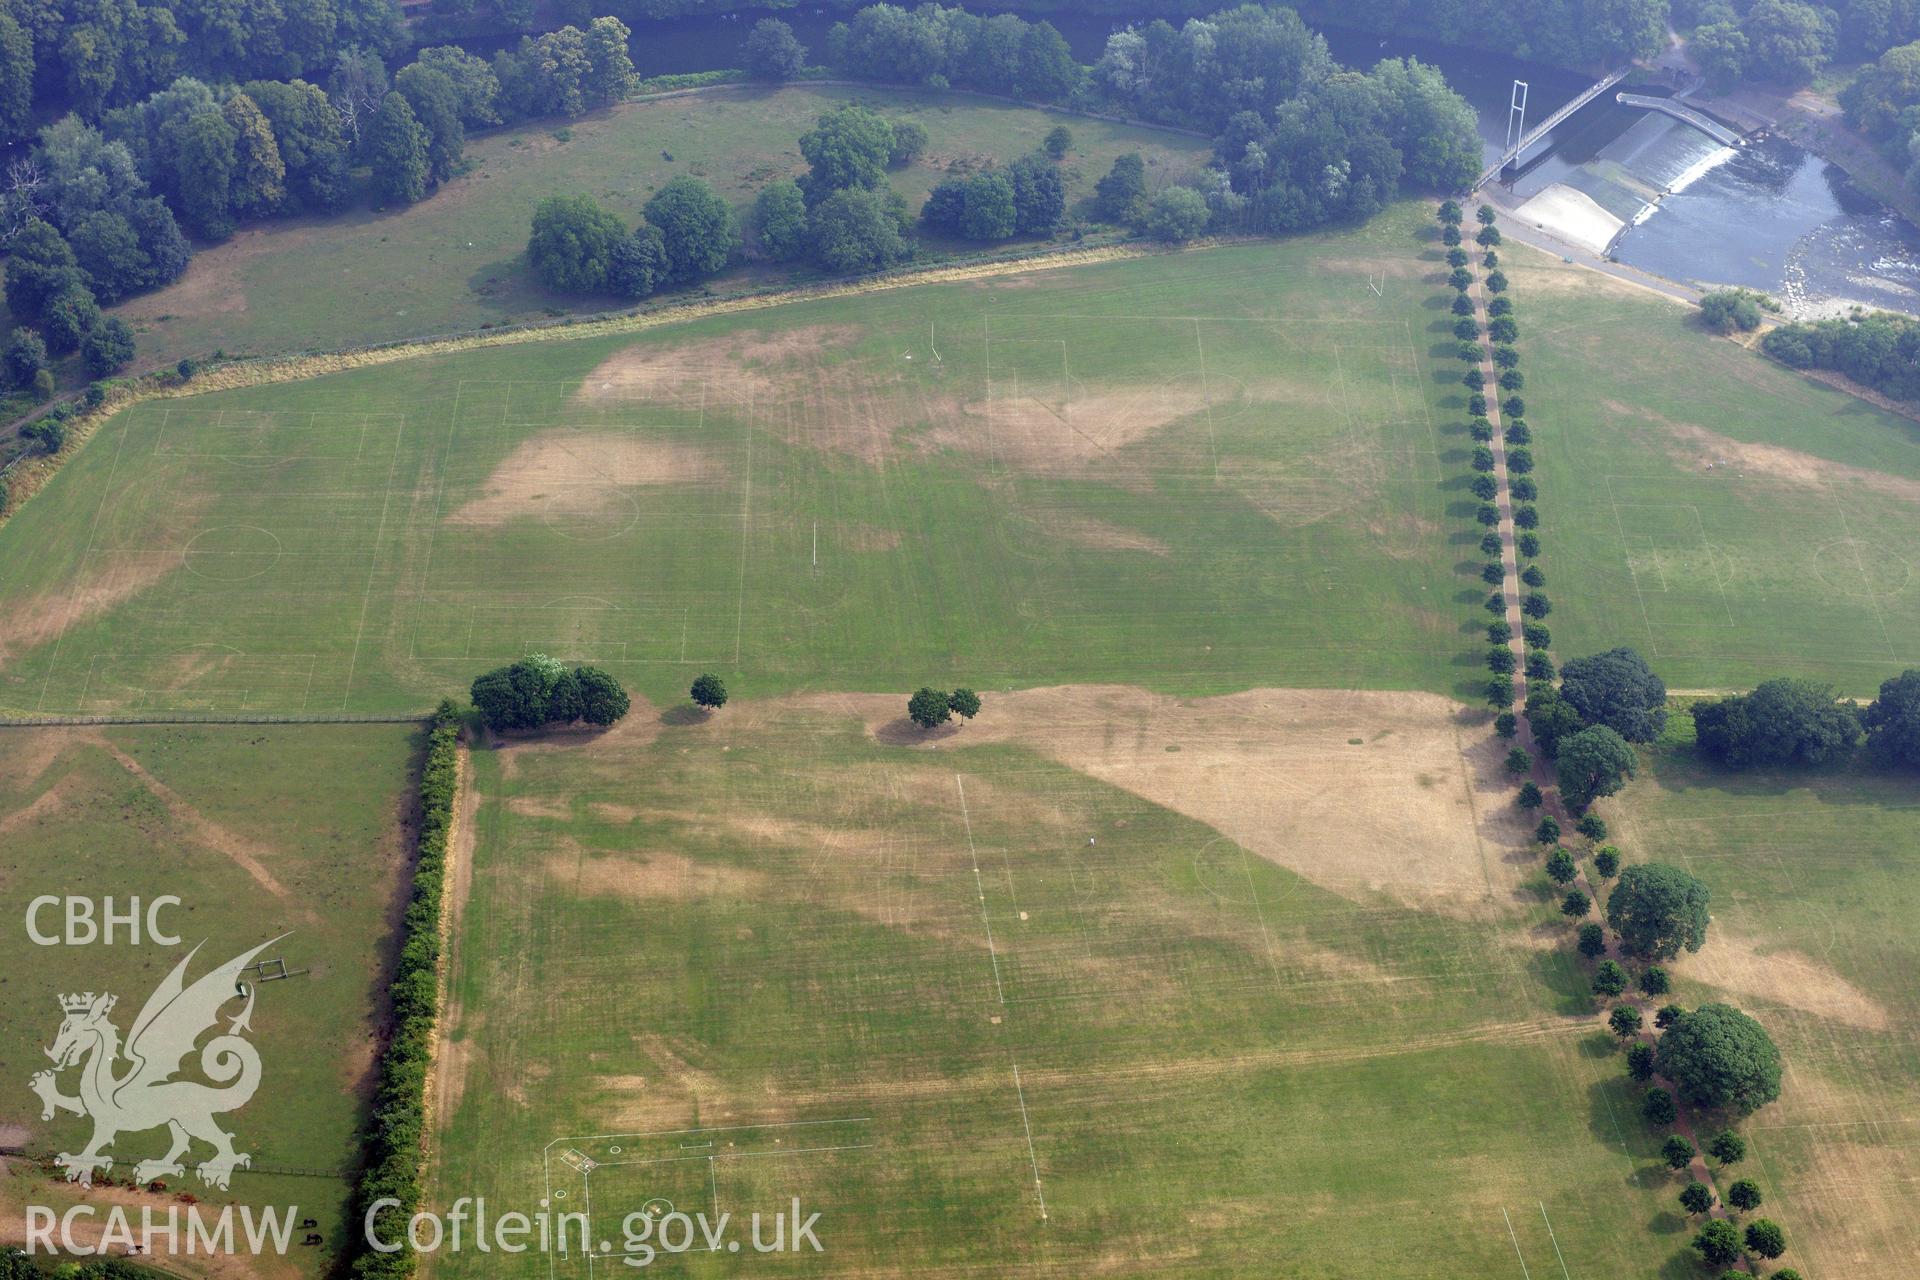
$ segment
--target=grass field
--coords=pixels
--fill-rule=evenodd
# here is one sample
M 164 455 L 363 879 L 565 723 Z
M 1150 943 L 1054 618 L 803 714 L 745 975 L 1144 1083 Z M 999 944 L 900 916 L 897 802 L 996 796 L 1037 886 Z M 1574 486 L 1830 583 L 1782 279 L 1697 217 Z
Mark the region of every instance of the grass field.
M 1795 1233 L 1795 1264 L 1808 1276 L 1862 1274 L 1884 1258 L 1910 1255 L 1914 1235 L 1908 1206 L 1920 1169 L 1920 954 L 1910 923 L 1920 908 L 1920 799 L 1910 778 L 1840 773 L 1730 775 L 1697 766 L 1684 746 L 1657 751 L 1650 774 L 1623 793 L 1618 824 L 1630 852 L 1679 864 L 1708 883 L 1713 893 L 1714 924 L 1706 949 L 1675 966 L 1681 1002 L 1729 998 L 1762 1019 L 1781 1046 L 1787 1067 L 1782 1099 L 1744 1127 L 1754 1151 L 1743 1171 L 1761 1181 L 1782 1223 Z
M 375 1019 L 405 858 L 401 824 L 417 729 L 409 725 L 4 730 L 0 744 L 0 892 L 12 907 L 5 982 L 0 982 L 0 1079 L 0 1129 L 5 1145 L 43 1154 L 82 1149 L 91 1123 L 63 1112 L 42 1123 L 39 1102 L 25 1087 L 61 1025 L 57 994 L 108 990 L 120 998 L 111 1020 L 126 1035 L 149 994 L 189 949 L 204 942 L 188 980 L 283 932 L 291 935 L 267 954 L 306 974 L 260 984 L 251 1022 L 263 1065 L 261 1089 L 245 1107 L 219 1118 L 254 1165 L 235 1174 L 228 1195 L 201 1185 L 190 1167 L 209 1152 L 197 1143 L 187 1173 L 168 1185 L 217 1204 L 296 1205 L 319 1221 L 326 1247 L 301 1249 L 287 1262 L 263 1258 L 251 1275 L 320 1274 L 349 1237 L 348 1199 L 373 1062 Z M 168 893 L 183 900 L 160 920 L 183 940 L 179 948 L 150 945 L 36 946 L 26 942 L 25 904 L 42 895 L 151 900 Z M 0 1185 L 1 1220 L 16 1240 L 26 1202 L 65 1208 L 76 1191 L 11 1162 Z M 114 1145 L 112 1177 L 125 1187 L 136 1162 L 165 1153 L 166 1132 L 128 1133 Z M 90 1199 L 139 1205 L 132 1192 L 97 1186 Z M 58 910 L 42 913 L 41 929 L 59 932 Z M 70 1071 L 59 1081 L 63 1093 L 76 1092 Z
M 1668 1194 L 1604 1033 L 1585 1014 L 1560 927 L 1549 926 L 1497 774 L 1498 743 L 1435 696 L 1254 692 L 1188 703 L 1112 687 L 1013 694 L 932 750 L 901 738 L 894 698 L 818 695 L 731 706 L 710 721 L 641 707 L 619 733 L 475 752 L 480 803 L 457 954 L 438 1200 L 484 1193 L 495 1206 L 591 1206 L 594 1238 L 619 1240 L 621 1216 L 665 1199 L 686 1212 L 770 1213 L 794 1196 L 821 1213 L 821 1256 L 726 1266 L 653 1263 L 673 1275 L 774 1266 L 783 1274 L 1086 1273 L 1329 1276 L 1375 1274 L 1560 1275 L 1646 1274 L 1647 1238 Z M 541 1274 L 546 1261 L 441 1257 L 434 1275 Z M 554 1274 L 624 1274 L 573 1252 Z
M 314 712 L 419 709 L 529 648 L 603 664 L 654 697 L 670 696 L 702 667 L 735 675 L 743 691 L 896 687 L 934 677 L 980 683 L 1128 680 L 1191 693 L 1262 683 L 1446 690 L 1473 681 L 1461 608 L 1479 597 L 1454 574 L 1467 524 L 1446 519 L 1460 482 L 1441 479 L 1465 438 L 1429 352 L 1436 301 L 1410 248 L 1411 210 L 1361 232 L 798 304 L 623 337 L 487 349 L 284 385 L 143 404 L 109 422 L 48 489 L 0 530 L 0 706 L 44 713 L 155 709 Z
M 1684 309 L 1518 248 L 1513 251 L 1515 314 L 1522 321 L 1529 419 L 1536 429 L 1545 545 L 1557 651 L 1568 656 L 1626 643 L 1639 648 L 1674 689 L 1744 688 L 1778 674 L 1831 681 L 1847 693 L 1869 696 L 1887 676 L 1920 663 L 1920 580 L 1914 576 L 1920 537 L 1920 426 L 1800 377 L 1687 323 Z
M 889 177 L 915 209 L 931 186 L 948 175 L 1031 152 L 1051 127 L 1066 123 L 1078 145 L 1067 161 L 1069 205 L 1080 202 L 1121 151 L 1140 150 L 1159 181 L 1203 164 L 1207 142 L 1159 129 L 1126 126 L 957 95 L 827 87 L 792 87 L 776 90 L 745 88 L 629 105 L 574 121 L 546 120 L 476 137 L 466 150 L 473 169 L 415 207 L 389 214 L 357 209 L 344 216 L 264 224 L 196 254 L 188 272 L 170 288 L 131 301 L 117 310 L 137 327 L 141 361 L 170 364 L 182 355 L 326 349 L 608 309 L 620 300 L 554 295 L 533 280 L 523 256 L 535 202 L 554 193 L 588 193 L 633 223 L 652 192 L 676 175 L 703 176 L 743 211 L 766 182 L 804 169 L 797 142 L 819 114 L 842 102 L 857 101 L 927 128 L 927 155 Z M 748 266 L 726 278 L 733 283 L 775 278 L 784 272 Z M 965 247 L 931 240 L 923 248 L 934 256 Z

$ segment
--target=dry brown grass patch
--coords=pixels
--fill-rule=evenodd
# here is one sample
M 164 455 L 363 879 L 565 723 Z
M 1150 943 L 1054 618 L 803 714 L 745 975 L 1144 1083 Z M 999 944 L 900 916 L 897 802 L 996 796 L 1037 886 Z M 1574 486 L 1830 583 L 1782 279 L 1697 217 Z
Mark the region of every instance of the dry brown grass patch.
M 1867 1030 L 1888 1030 L 1892 1022 L 1886 1008 L 1830 968 L 1793 949 L 1763 950 L 1751 940 L 1721 927 L 1701 952 L 1684 960 L 1685 975 L 1746 998 L 1773 1001 L 1827 1020 Z
M 676 900 L 722 896 L 746 896 L 763 887 L 764 877 L 755 872 L 721 863 L 694 860 L 670 850 L 647 850 L 615 855 L 584 851 L 552 856 L 545 870 L 552 880 L 568 882 L 580 893 L 637 901 Z
M 480 493 L 446 518 L 451 525 L 494 526 L 518 518 L 543 518 L 572 522 L 614 516 L 631 508 L 625 490 L 667 485 L 725 483 L 726 464 L 701 447 L 634 433 L 581 431 L 557 428 L 544 431 L 520 443 L 486 480 Z

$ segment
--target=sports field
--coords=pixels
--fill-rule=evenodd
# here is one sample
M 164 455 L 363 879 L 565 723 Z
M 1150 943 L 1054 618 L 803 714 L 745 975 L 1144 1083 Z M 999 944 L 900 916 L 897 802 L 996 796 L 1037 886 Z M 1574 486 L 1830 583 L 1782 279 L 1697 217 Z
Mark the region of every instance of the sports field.
M 1573 969 L 1527 927 L 1539 914 L 1490 734 L 1437 696 L 1264 690 L 1191 701 L 1108 687 L 1038 690 L 992 699 L 980 720 L 926 748 L 900 730 L 896 698 L 813 694 L 729 707 L 709 721 L 640 707 L 616 734 L 475 751 L 480 805 L 462 899 L 437 1198 L 485 1194 L 494 1206 L 588 1207 L 595 1237 L 625 1256 L 620 1219 L 640 1210 L 769 1215 L 794 1197 L 821 1214 L 821 1255 L 747 1263 L 812 1274 L 1019 1273 L 1424 1274 L 1436 1257 L 1462 1276 L 1637 1274 L 1665 1194 L 1603 1031 L 1568 1015 Z M 441 1257 L 434 1275 L 543 1274 L 546 1261 Z M 554 1274 L 626 1274 L 572 1250 Z
M 1832 682 L 1846 693 L 1870 696 L 1881 680 L 1920 661 L 1920 425 L 1809 381 L 1688 323 L 1689 311 L 1516 246 L 1510 255 L 1527 372 L 1528 419 L 1535 426 L 1556 649 L 1568 656 L 1623 644 L 1637 646 L 1674 689 L 1746 688 L 1773 675 L 1798 675 Z
M 1671 748 L 1654 754 L 1650 773 L 1623 793 L 1614 817 L 1628 850 L 1680 864 L 1713 890 L 1713 933 L 1705 950 L 1675 966 L 1681 1003 L 1730 998 L 1762 1019 L 1780 1045 L 1787 1067 L 1782 1098 L 1743 1127 L 1753 1148 L 1747 1167 L 1796 1230 L 1797 1265 L 1807 1276 L 1861 1274 L 1883 1259 L 1910 1255 L 1913 1233 L 1908 1204 L 1920 1170 L 1920 952 L 1910 925 L 1920 907 L 1920 797 L 1909 777 L 1814 772 L 1735 776 L 1695 766 L 1684 752 Z
M 50 1065 L 42 1050 L 54 1044 L 64 1016 L 54 993 L 112 992 L 119 1000 L 108 1019 L 127 1037 L 150 994 L 189 950 L 200 945 L 187 981 L 283 934 L 260 959 L 283 961 L 290 977 L 257 981 L 250 1038 L 262 1059 L 259 1089 L 241 1110 L 216 1116 L 252 1165 L 235 1173 L 226 1192 L 202 1184 L 194 1170 L 212 1149 L 196 1142 L 182 1175 L 165 1179 L 171 1191 L 189 1193 L 212 1205 L 297 1206 L 318 1222 L 325 1245 L 294 1248 L 290 1258 L 262 1257 L 251 1275 L 322 1275 L 349 1238 L 348 1203 L 372 1068 L 386 946 L 394 924 L 404 862 L 403 809 L 418 730 L 414 725 L 11 729 L 0 731 L 0 894 L 10 906 L 7 978 L 0 985 L 1 1144 L 40 1156 L 81 1151 L 92 1133 L 92 1121 L 60 1111 L 47 1122 L 27 1079 Z M 112 898 L 117 912 L 166 894 L 182 899 L 158 918 L 181 945 L 129 944 L 124 924 L 112 944 L 31 946 L 25 933 L 26 904 L 43 895 Z M 0 1181 L 0 1221 L 17 1241 L 26 1203 L 63 1208 L 84 1196 L 98 1205 L 149 1203 L 164 1217 L 167 1200 L 137 1197 L 129 1188 L 135 1164 L 166 1154 L 167 1131 L 123 1134 L 109 1149 L 116 1162 L 86 1194 L 11 1161 Z M 62 933 L 58 907 L 39 916 L 42 932 Z M 75 1071 L 57 1080 L 62 1094 L 76 1094 Z
M 170 364 L 183 355 L 337 348 L 613 308 L 619 299 L 558 296 L 537 284 L 524 262 L 530 219 L 537 200 L 556 193 L 591 195 L 632 224 L 651 193 L 676 175 L 704 177 L 743 213 L 766 182 L 805 171 L 797 140 L 822 113 L 851 100 L 928 130 L 928 152 L 888 177 L 915 210 L 937 181 L 1034 152 L 1049 129 L 1064 123 L 1077 140 L 1065 166 L 1071 212 L 1120 153 L 1139 150 L 1157 184 L 1200 167 L 1209 151 L 1205 140 L 1162 129 L 1128 126 L 956 94 L 819 86 L 776 88 L 741 87 L 627 105 L 574 121 L 542 120 L 477 136 L 466 147 L 471 170 L 410 209 L 265 223 L 196 254 L 186 274 L 172 287 L 130 301 L 116 311 L 137 326 L 141 363 Z M 788 270 L 760 264 L 737 268 L 726 280 L 734 285 L 783 278 Z M 935 240 L 923 245 L 930 255 L 979 249 Z
M 1462 649 L 1461 528 L 1450 530 L 1442 454 L 1464 440 L 1429 352 L 1433 297 L 1409 248 L 1410 213 L 1350 234 L 810 302 L 619 337 L 498 347 L 264 388 L 147 402 L 111 420 L 49 487 L 0 531 L 0 706 L 41 713 L 164 709 L 306 713 L 417 710 L 531 648 L 603 665 L 649 694 L 663 697 L 704 667 L 738 674 L 744 691 L 896 687 L 936 676 L 980 684 L 1124 679 L 1191 693 L 1260 684 L 1450 690 L 1475 678 Z

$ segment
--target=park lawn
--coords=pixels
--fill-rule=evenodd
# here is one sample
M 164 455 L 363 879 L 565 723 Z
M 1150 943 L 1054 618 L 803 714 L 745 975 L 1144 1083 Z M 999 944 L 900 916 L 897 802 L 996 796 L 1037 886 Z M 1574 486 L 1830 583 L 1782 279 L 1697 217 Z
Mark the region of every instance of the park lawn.
M 1378 804 L 1323 786 L 1293 846 L 1268 851 L 1299 874 L 1136 792 L 1050 758 L 1053 731 L 1141 746 L 1146 769 L 1173 725 L 1225 714 L 1226 698 L 1106 718 L 1137 695 L 1069 689 L 1007 699 L 930 750 L 873 698 L 827 694 L 730 705 L 715 717 L 645 706 L 605 738 L 567 733 L 473 753 L 479 800 L 452 977 L 434 1200 L 484 1195 L 495 1210 L 592 1206 L 591 1238 L 623 1251 L 619 1220 L 649 1203 L 738 1219 L 802 1198 L 825 1250 L 793 1260 L 656 1260 L 668 1274 L 906 1274 L 1027 1271 L 1323 1277 L 1377 1274 L 1546 1275 L 1647 1274 L 1646 1258 L 1685 1248 L 1648 1131 L 1634 1120 L 1618 1059 L 1531 884 L 1517 820 L 1483 807 L 1478 825 L 1497 853 L 1487 886 L 1433 893 L 1404 866 L 1375 889 L 1337 880 L 1349 840 L 1400 848 L 1432 813 L 1452 813 L 1449 778 L 1404 779 L 1412 803 Z M 1385 709 L 1396 695 L 1297 694 L 1264 719 L 1257 690 L 1238 703 L 1292 750 L 1386 752 L 1376 770 L 1399 773 L 1393 740 L 1346 748 L 1343 725 L 1416 724 Z M 1207 753 L 1222 804 L 1264 804 L 1275 761 L 1223 720 L 1187 748 Z M 545 1274 L 546 1258 L 435 1258 L 435 1276 Z M 1477 769 L 1496 775 L 1497 745 L 1481 726 L 1469 751 Z M 554 1274 L 587 1274 L 576 1251 Z
M 1508 255 L 1540 488 L 1541 535 L 1557 657 L 1567 658 L 1623 644 L 1638 648 L 1673 689 L 1743 689 L 1772 676 L 1795 675 L 1830 682 L 1845 693 L 1868 697 L 1886 677 L 1920 663 L 1920 583 L 1913 571 L 1920 540 L 1920 425 L 1786 370 L 1691 323 L 1691 311 L 1515 245 Z
M 265 223 L 197 253 L 186 274 L 169 288 L 129 301 L 116 312 L 136 325 L 141 367 L 224 350 L 231 354 L 338 348 L 614 309 L 621 299 L 554 295 L 534 280 L 524 258 L 534 204 L 554 194 L 590 194 L 632 225 L 652 192 L 676 175 L 703 176 L 743 214 L 760 188 L 776 178 L 805 171 L 797 141 L 820 114 L 847 101 L 866 104 L 894 119 L 918 121 L 930 135 L 926 155 L 889 178 L 915 210 L 936 181 L 1035 151 L 1050 128 L 1065 124 L 1077 146 L 1066 162 L 1070 211 L 1092 194 L 1093 184 L 1123 151 L 1141 151 L 1158 183 L 1200 167 L 1208 156 L 1208 141 L 1163 129 L 1117 124 L 962 95 L 861 88 L 796 86 L 778 89 L 736 88 L 626 105 L 573 121 L 543 120 L 473 138 L 467 150 L 472 169 L 417 206 L 385 213 L 358 207 L 341 216 Z M 709 285 L 720 289 L 784 279 L 785 269 L 748 264 Z M 932 256 L 969 251 L 969 245 L 929 242 L 922 247 Z
M 293 1206 L 318 1220 L 325 1247 L 296 1249 L 289 1260 L 261 1259 L 257 1275 L 322 1275 L 350 1240 L 349 1200 L 373 1066 L 387 958 L 406 869 L 405 816 L 419 733 L 414 724 L 335 726 L 8 728 L 0 734 L 0 891 L 15 910 L 0 998 L 0 1074 L 13 1083 L 0 1101 L 0 1133 L 35 1156 L 82 1149 L 91 1122 L 62 1112 L 42 1123 L 38 1099 L 24 1086 L 60 1027 L 59 995 L 104 990 L 120 997 L 111 1019 L 124 1036 L 152 990 L 190 949 L 200 945 L 188 981 L 261 942 L 290 935 L 261 955 L 308 973 L 259 984 L 251 1022 L 262 1062 L 262 1086 L 246 1106 L 217 1118 L 253 1160 L 224 1194 L 200 1184 L 192 1167 L 210 1152 L 196 1143 L 185 1174 L 168 1185 L 215 1205 Z M 151 900 L 171 893 L 183 901 L 161 918 L 182 941 L 178 948 L 154 945 L 34 946 L 24 934 L 24 906 L 40 895 Z M 0 1189 L 10 1210 L 28 1202 L 63 1207 L 77 1197 L 66 1184 L 14 1167 Z M 165 1154 L 166 1132 L 125 1133 L 112 1147 L 112 1177 L 125 1187 L 137 1162 Z M 11 1210 L 0 1217 L 17 1233 L 24 1216 Z M 43 914 L 41 928 L 58 932 L 57 911 Z M 62 1092 L 75 1092 L 76 1072 L 60 1077 Z
M 1613 801 L 1609 813 L 1629 860 L 1668 860 L 1702 879 L 1712 890 L 1713 923 L 1704 950 L 1675 962 L 1676 999 L 1690 1006 L 1715 998 L 1751 1011 L 1779 1043 L 1786 1066 L 1782 1098 L 1740 1126 L 1753 1152 L 1735 1174 L 1757 1178 L 1768 1200 L 1763 1210 L 1788 1229 L 1791 1251 L 1781 1260 L 1810 1276 L 1861 1273 L 1881 1259 L 1911 1254 L 1909 1190 L 1920 1177 L 1920 954 L 1910 923 L 1920 909 L 1920 805 L 1913 779 L 1862 769 L 1732 774 L 1699 761 L 1690 750 L 1691 720 L 1679 715 L 1640 779 Z
M 1006 685 L 1115 680 L 1188 693 L 1268 685 L 1472 691 L 1476 584 L 1458 575 L 1475 530 L 1464 517 L 1464 428 L 1426 329 L 1445 322 L 1414 237 L 1421 211 L 1407 206 L 1359 231 L 800 302 L 607 337 L 502 345 L 277 385 L 147 402 L 117 416 L 0 533 L 0 706 L 27 711 L 373 712 L 421 710 L 530 648 L 602 665 L 652 698 L 670 697 L 706 667 L 759 694 L 797 688 L 909 688 L 928 679 Z

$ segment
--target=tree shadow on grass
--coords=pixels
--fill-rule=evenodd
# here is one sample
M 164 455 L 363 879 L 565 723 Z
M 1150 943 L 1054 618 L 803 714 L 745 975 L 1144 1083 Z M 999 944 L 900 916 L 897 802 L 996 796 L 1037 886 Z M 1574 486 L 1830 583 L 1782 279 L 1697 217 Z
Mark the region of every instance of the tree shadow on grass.
M 922 728 L 905 716 L 885 723 L 875 730 L 874 736 L 877 741 L 886 745 L 904 747 L 925 747 L 937 745 L 954 737 L 961 732 L 961 725 L 951 722 L 930 730 Z
M 674 726 L 686 726 L 708 723 L 712 717 L 710 712 L 693 704 L 678 704 L 664 710 L 659 717 L 660 724 Z

